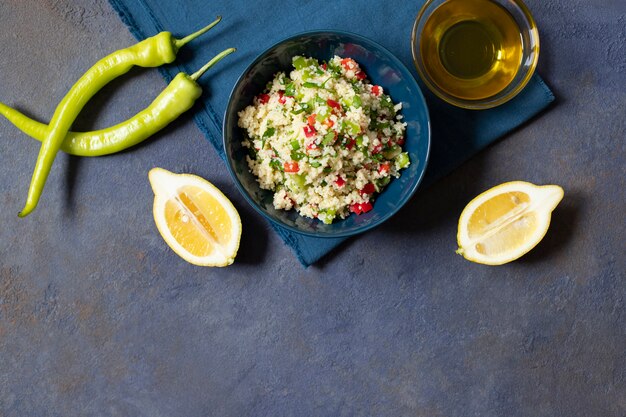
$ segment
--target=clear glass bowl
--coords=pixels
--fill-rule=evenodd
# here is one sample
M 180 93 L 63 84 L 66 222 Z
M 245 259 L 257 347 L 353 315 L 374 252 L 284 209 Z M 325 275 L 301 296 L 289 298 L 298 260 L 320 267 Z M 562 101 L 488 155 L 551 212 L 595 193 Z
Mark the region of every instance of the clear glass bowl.
M 522 41 L 522 57 L 519 68 L 514 78 L 499 92 L 487 98 L 476 100 L 470 100 L 454 96 L 440 88 L 426 70 L 420 51 L 420 39 L 426 23 L 431 14 L 441 5 L 452 0 L 428 0 L 420 10 L 415 21 L 412 32 L 411 45 L 414 63 L 419 74 L 424 83 L 433 93 L 446 102 L 459 107 L 476 110 L 492 108 L 507 102 L 517 95 L 526 85 L 532 76 L 537 65 L 540 50 L 539 35 L 536 24 L 529 10 L 521 0 L 489 0 L 505 8 L 515 20 L 520 29 L 520 34 Z

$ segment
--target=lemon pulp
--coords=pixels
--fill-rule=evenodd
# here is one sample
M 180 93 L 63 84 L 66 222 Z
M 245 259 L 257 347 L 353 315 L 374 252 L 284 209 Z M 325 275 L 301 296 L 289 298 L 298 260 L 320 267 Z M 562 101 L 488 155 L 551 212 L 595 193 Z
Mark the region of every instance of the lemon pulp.
M 150 171 L 149 178 L 155 194 L 153 212 L 157 228 L 168 245 L 178 254 L 186 260 L 197 265 L 214 266 L 224 266 L 232 263 L 238 249 L 241 231 L 241 223 L 238 213 L 230 201 L 214 186 L 202 178 L 187 174 L 174 174 L 158 167 Z
M 518 258 L 529 251 L 543 238 L 550 224 L 551 213 L 563 197 L 563 191 L 560 187 L 552 185 L 538 186 L 523 181 L 516 181 L 499 185 L 481 194 L 467 205 L 460 217 L 458 235 L 459 253 L 469 260 L 484 264 L 497 265 L 509 262 Z

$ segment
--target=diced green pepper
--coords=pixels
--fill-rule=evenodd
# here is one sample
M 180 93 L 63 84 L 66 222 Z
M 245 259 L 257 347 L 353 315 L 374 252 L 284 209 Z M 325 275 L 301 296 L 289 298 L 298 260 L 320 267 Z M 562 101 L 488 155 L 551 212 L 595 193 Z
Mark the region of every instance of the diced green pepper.
M 296 151 L 300 149 L 301 146 L 300 145 L 299 141 L 296 139 L 295 139 L 290 142 L 290 143 L 292 150 Z
M 352 103 L 351 103 L 353 107 L 358 108 L 362 107 L 362 100 L 360 96 L 359 95 L 355 95 L 352 100 Z
M 316 168 L 320 167 L 321 165 L 321 163 L 317 161 L 314 161 L 310 162 L 311 167 Z
M 301 160 L 302 159 L 306 156 L 304 153 L 294 150 L 293 149 L 290 153 L 291 159 L 297 161 Z
M 356 123 L 349 120 L 344 120 L 345 125 L 343 129 L 347 129 L 348 133 L 351 135 L 356 135 L 362 132 L 360 126 Z
M 321 141 L 322 145 L 327 146 L 333 143 L 334 142 L 336 133 L 333 131 L 331 131 L 324 135 L 322 142 Z
M 283 93 L 287 96 L 294 96 L 296 93 L 295 86 L 296 85 L 292 82 L 285 87 L 285 93 Z
M 297 56 L 293 58 L 292 63 L 295 69 L 299 70 L 308 67 L 312 65 L 317 65 L 317 60 L 313 59 L 308 59 L 302 56 Z
M 310 82 L 304 82 L 303 85 L 304 87 L 309 88 L 320 88 L 320 85 L 316 83 Z
M 291 188 L 295 191 L 301 191 L 305 189 L 306 187 L 306 175 L 304 174 L 294 174 L 289 176 L 291 180 L 290 182 L 291 186 Z
M 332 209 L 328 208 L 330 209 L 325 209 L 320 211 L 323 215 L 324 216 L 319 216 L 317 217 L 322 217 L 322 220 L 324 224 L 332 224 L 332 222 L 336 215 L 336 209 Z
M 395 161 L 398 168 L 401 169 L 406 168 L 410 163 L 410 159 L 407 152 L 402 152 L 397 156 Z

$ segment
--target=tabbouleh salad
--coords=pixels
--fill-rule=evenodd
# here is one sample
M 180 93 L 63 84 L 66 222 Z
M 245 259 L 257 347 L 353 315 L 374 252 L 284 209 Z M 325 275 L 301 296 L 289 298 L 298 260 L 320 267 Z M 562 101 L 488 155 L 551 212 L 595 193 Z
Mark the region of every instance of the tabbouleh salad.
M 247 131 L 247 138 L 241 144 L 249 150 L 247 162 L 251 171 L 257 178 L 261 188 L 274 191 L 273 204 L 276 209 L 296 209 L 300 215 L 318 219 L 327 224 L 338 218 L 343 219 L 351 213 L 362 214 L 371 210 L 375 194 L 380 193 L 393 177 L 400 177 L 400 170 L 410 165 L 409 155 L 402 150 L 406 125 L 399 113 L 402 104 L 394 104 L 381 86 L 371 84 L 354 59 L 335 56 L 327 62 L 319 63 L 316 59 L 297 56 L 292 61 L 294 68 L 288 76 L 282 72 L 277 73 L 264 92 L 254 98 L 253 104 L 240 111 L 238 125 Z

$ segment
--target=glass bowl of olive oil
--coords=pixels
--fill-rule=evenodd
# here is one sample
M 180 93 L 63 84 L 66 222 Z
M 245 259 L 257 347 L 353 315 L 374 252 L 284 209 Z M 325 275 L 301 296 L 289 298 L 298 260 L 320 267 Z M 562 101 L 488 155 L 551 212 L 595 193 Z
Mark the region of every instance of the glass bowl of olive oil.
M 412 48 L 413 58 L 420 77 L 431 91 L 448 103 L 468 109 L 485 109 L 497 106 L 511 99 L 521 91 L 530 79 L 536 67 L 539 54 L 539 34 L 534 20 L 529 10 L 521 0 L 428 0 L 418 14 L 412 32 Z

